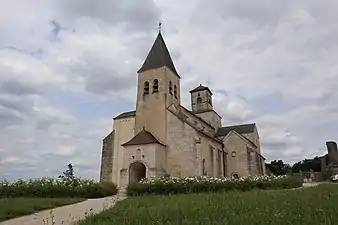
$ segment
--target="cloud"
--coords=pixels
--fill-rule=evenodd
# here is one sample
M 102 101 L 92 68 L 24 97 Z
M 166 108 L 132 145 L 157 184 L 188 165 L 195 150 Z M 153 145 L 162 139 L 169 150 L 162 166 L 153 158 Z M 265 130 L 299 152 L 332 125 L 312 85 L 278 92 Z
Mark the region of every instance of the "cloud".
M 265 0 L 248 1 L 217 1 L 211 2 L 187 0 L 183 2 L 158 0 L 126 1 L 120 2 L 111 0 L 100 3 L 92 1 L 39 0 L 22 2 L 14 1 L 4 3 L 0 10 L 0 129 L 1 177 L 11 179 L 61 175 L 68 163 L 73 162 L 76 175 L 98 179 L 101 151 L 101 139 L 111 131 L 112 119 L 117 113 L 135 109 L 137 71 L 142 64 L 156 36 L 157 22 L 162 19 L 163 25 L 162 32 L 181 77 L 181 101 L 184 106 L 190 106 L 189 91 L 200 84 L 208 85 L 213 92 L 214 108 L 223 116 L 223 125 L 229 125 L 255 122 L 259 130 L 263 153 L 269 160 L 282 159 L 289 163 L 325 153 L 325 140 L 337 140 L 338 126 L 337 116 L 338 54 L 338 25 L 332 22 L 337 20 L 338 3 L 332 0 L 315 1 L 310 0 L 274 2 Z M 37 7 L 45 10 L 36 11 Z

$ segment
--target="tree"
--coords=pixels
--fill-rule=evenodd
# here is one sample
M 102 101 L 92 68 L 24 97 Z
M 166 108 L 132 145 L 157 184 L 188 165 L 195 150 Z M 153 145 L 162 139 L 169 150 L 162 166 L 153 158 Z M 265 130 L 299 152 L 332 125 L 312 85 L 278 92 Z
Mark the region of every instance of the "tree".
M 290 165 L 283 162 L 283 160 L 274 160 L 270 162 L 270 164 L 267 163 L 266 165 L 271 172 L 276 175 L 283 175 L 287 174 L 290 168 Z
M 296 163 L 292 166 L 292 171 L 295 173 L 299 172 L 300 170 L 303 171 L 308 171 L 312 170 L 315 172 L 320 172 L 321 170 L 321 158 L 317 156 L 312 159 L 305 159 Z
M 61 175 L 58 177 L 62 179 L 69 178 L 67 179 L 72 179 L 76 178 L 74 176 L 74 170 L 72 165 L 71 163 L 67 165 L 68 169 L 62 173 L 64 174 L 62 175 Z

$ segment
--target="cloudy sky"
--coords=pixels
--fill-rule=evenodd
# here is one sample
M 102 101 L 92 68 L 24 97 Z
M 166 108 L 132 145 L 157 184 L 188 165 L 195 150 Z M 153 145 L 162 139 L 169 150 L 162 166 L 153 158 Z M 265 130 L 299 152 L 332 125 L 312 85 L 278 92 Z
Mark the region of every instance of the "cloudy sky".
M 158 20 L 163 21 L 163 35 L 181 77 L 183 105 L 189 107 L 189 90 L 200 84 L 208 85 L 214 93 L 214 105 L 223 117 L 223 125 L 256 122 L 258 127 L 263 151 L 268 160 L 281 159 L 289 163 L 325 153 L 325 140 L 338 140 L 338 0 L 252 0 L 219 0 L 211 1 L 197 0 L 173 1 L 157 0 L 106 0 L 102 1 L 86 0 L 17 0 L 7 1 L 1 0 L 0 19 L 0 178 L 13 179 L 60 175 L 70 161 L 74 164 L 76 176 L 98 179 L 101 153 L 101 141 L 112 128 L 112 119 L 117 113 L 135 109 L 137 71 L 145 58 L 156 36 Z

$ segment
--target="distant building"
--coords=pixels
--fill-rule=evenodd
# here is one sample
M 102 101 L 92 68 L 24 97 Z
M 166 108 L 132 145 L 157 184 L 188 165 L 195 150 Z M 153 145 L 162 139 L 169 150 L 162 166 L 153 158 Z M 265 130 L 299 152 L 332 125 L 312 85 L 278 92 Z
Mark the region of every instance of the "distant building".
M 115 117 L 112 131 L 103 141 L 100 180 L 105 181 L 111 181 L 117 183 L 119 187 L 124 187 L 131 182 L 136 182 L 145 177 L 161 176 L 168 175 L 180 177 L 206 175 L 220 177 L 239 177 L 251 174 L 265 174 L 265 159 L 262 155 L 257 127 L 254 123 L 222 127 L 222 117 L 213 109 L 212 92 L 208 87 L 201 85 L 190 91 L 191 99 L 191 110 L 185 108 L 181 104 L 180 76 L 175 67 L 160 31 L 143 65 L 138 71 L 138 76 L 136 110 L 122 113 Z
M 328 154 L 322 157 L 321 156 L 322 164 L 322 171 L 328 171 L 330 175 L 335 174 L 333 173 L 338 173 L 338 154 L 337 143 L 333 141 L 327 141 L 326 144 Z

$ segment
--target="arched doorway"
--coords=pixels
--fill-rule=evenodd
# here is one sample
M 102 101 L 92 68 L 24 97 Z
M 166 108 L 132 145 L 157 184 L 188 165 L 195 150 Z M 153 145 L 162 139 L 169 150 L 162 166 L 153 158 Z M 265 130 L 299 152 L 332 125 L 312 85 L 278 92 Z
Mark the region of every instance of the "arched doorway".
M 146 167 L 143 163 L 139 162 L 135 162 L 131 164 L 130 163 L 129 172 L 129 183 L 132 183 L 139 182 L 141 179 L 146 177 Z

